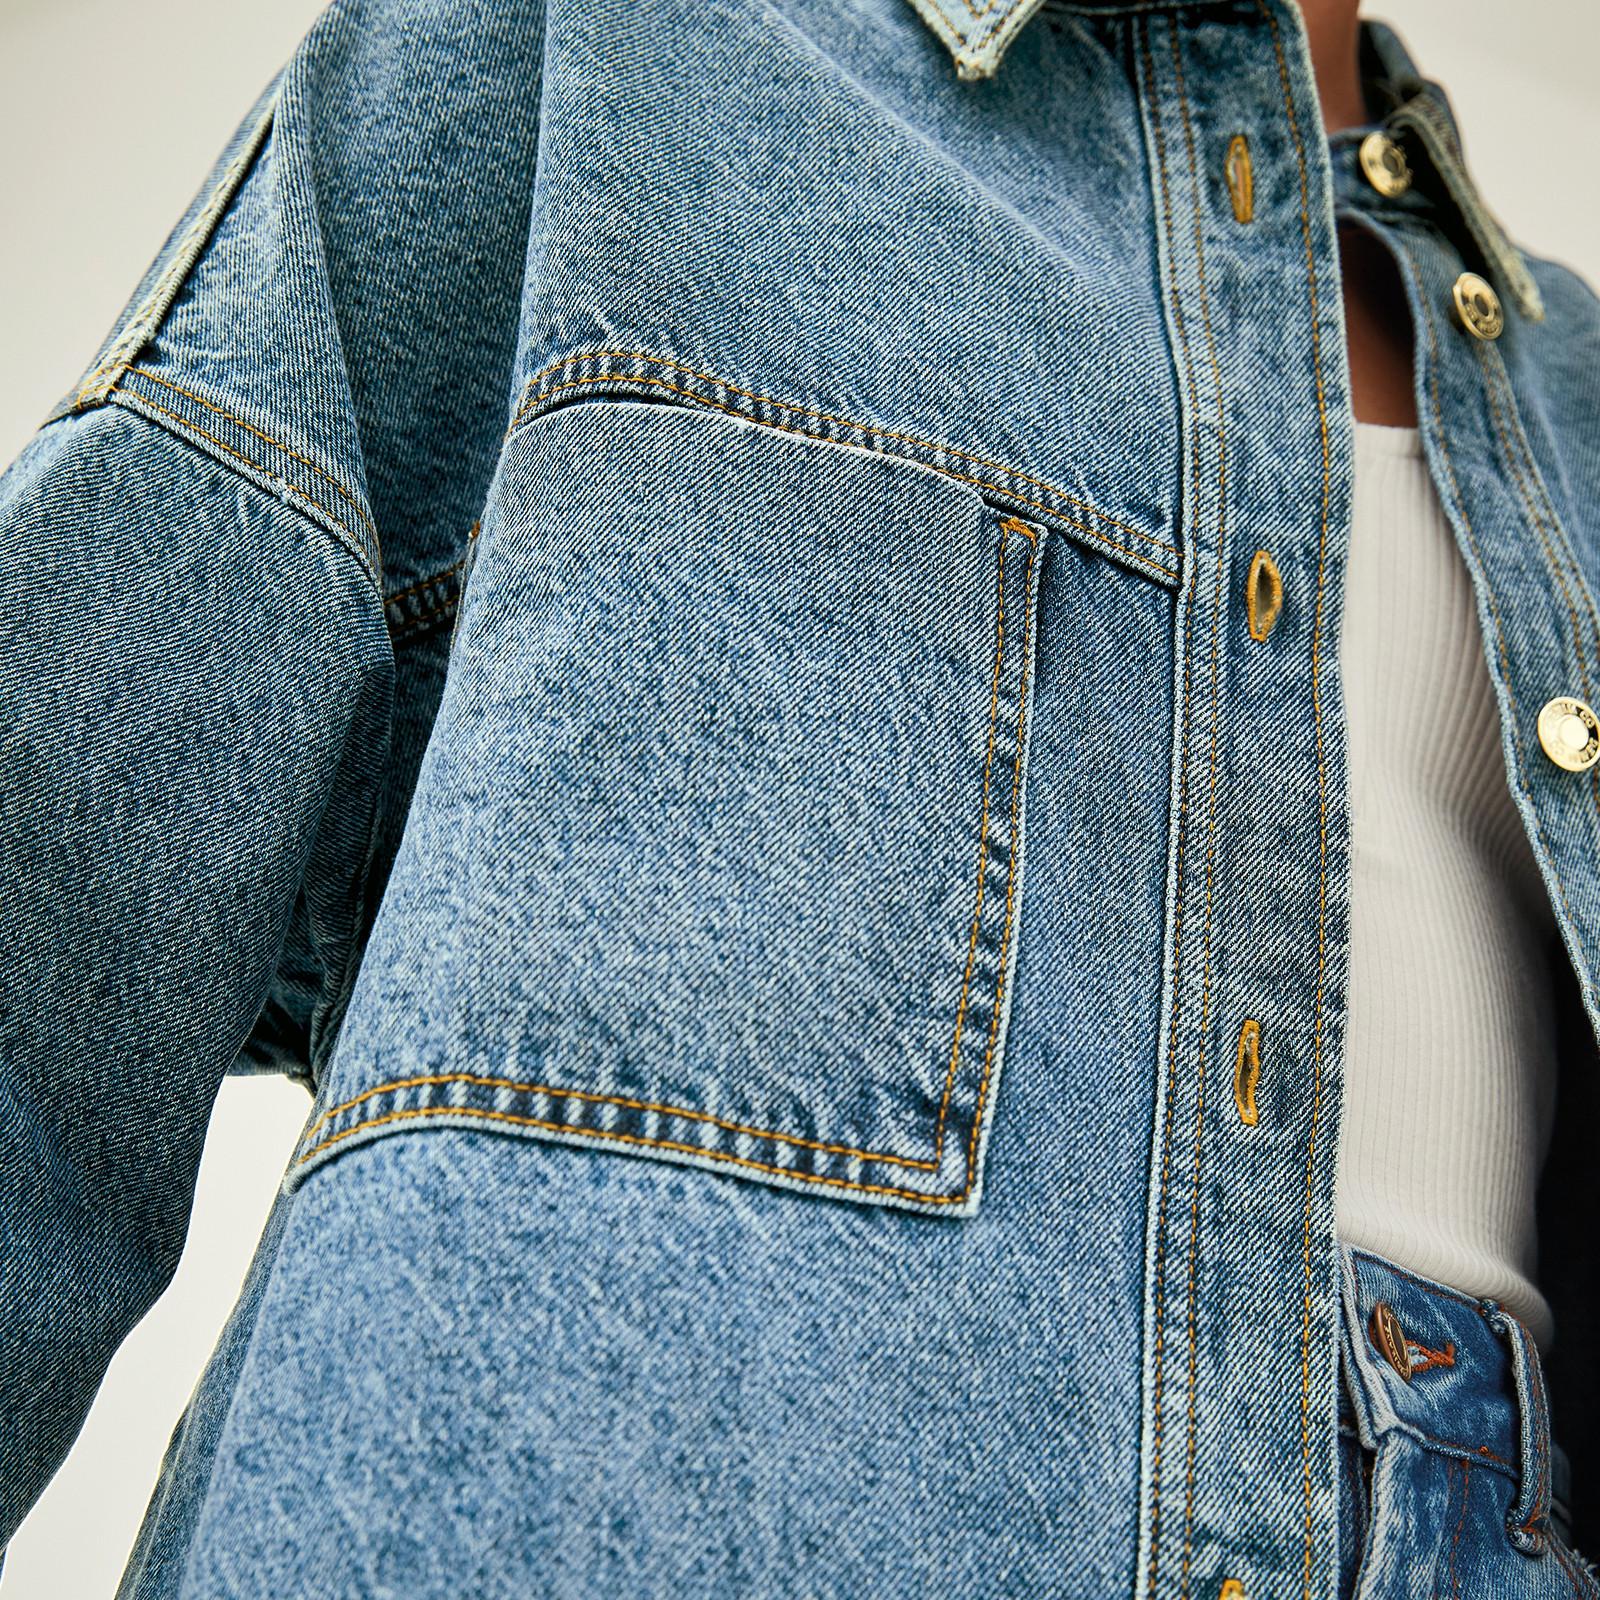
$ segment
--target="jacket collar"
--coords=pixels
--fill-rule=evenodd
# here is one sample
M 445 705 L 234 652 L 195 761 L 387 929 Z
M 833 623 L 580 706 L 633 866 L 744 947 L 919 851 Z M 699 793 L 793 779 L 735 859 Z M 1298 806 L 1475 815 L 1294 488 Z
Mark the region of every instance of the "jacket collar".
M 959 78 L 970 80 L 992 78 L 1008 45 L 1044 0 L 964 0 L 910 0 L 920 16 L 951 51 Z
M 1519 252 L 1482 201 L 1465 165 L 1455 120 L 1443 89 L 1421 76 L 1398 34 L 1381 22 L 1363 18 L 1363 71 L 1369 83 L 1369 95 L 1387 130 L 1424 151 L 1443 188 L 1445 203 L 1459 216 L 1483 260 L 1525 314 L 1536 320 L 1544 315 L 1539 291 Z M 951 52 L 959 78 L 977 81 L 993 77 L 1008 46 L 1045 0 L 909 0 L 915 10 Z M 1108 4 L 1127 3 L 1123 0 L 1103 0 Z M 1080 7 L 1096 0 L 1076 0 Z

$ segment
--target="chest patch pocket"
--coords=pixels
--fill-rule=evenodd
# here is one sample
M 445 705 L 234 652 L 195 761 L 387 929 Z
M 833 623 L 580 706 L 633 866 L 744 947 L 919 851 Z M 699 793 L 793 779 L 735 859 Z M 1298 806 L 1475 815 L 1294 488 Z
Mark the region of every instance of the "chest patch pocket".
M 1045 531 L 919 465 L 674 407 L 614 400 L 552 411 L 512 439 L 463 605 L 448 684 L 400 853 L 351 1004 L 322 1113 L 311 1124 L 294 1169 L 301 1174 L 366 1136 L 445 1123 L 666 1159 L 836 1198 L 958 1214 L 974 1209 L 1004 1046 L 1020 910 L 1034 635 Z

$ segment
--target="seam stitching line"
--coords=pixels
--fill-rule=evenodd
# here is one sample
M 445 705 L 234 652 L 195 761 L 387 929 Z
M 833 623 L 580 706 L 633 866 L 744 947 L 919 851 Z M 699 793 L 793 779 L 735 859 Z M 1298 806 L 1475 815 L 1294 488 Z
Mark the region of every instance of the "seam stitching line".
M 426 636 L 453 619 L 458 607 L 458 600 L 452 599 L 402 624 L 391 626 L 391 637 L 394 645 L 403 645 Z
M 467 558 L 463 556 L 447 566 L 385 596 L 385 604 L 393 604 L 431 586 L 442 583 L 462 568 Z
M 1198 1355 L 1196 1294 L 1205 1103 L 1214 908 L 1220 696 L 1219 655 L 1227 532 L 1227 445 L 1222 380 L 1209 309 L 1200 199 L 1202 191 L 1177 29 L 1169 18 L 1167 28 L 1181 112 L 1192 193 L 1196 261 L 1204 339 L 1216 397 L 1217 453 L 1218 461 L 1217 548 L 1210 669 L 1212 693 L 1209 769 L 1205 910 L 1202 922 L 1202 990 L 1196 1070 L 1197 1078 L 1189 1241 L 1187 1257 L 1187 1339 L 1188 1343 L 1185 1501 L 1181 1593 L 1188 1595 L 1192 1568 L 1195 1476 L 1197 1448 Z
M 1297 116 L 1278 22 L 1262 0 L 1256 0 L 1257 10 L 1269 25 L 1278 66 L 1281 91 L 1297 157 L 1301 224 L 1306 263 L 1311 332 L 1311 355 L 1318 411 L 1322 464 L 1317 590 L 1312 629 L 1312 694 L 1319 800 L 1318 968 L 1314 1007 L 1312 1104 L 1306 1163 L 1303 1233 L 1303 1284 L 1301 1378 L 1302 1482 L 1305 1516 L 1303 1600 L 1312 1598 L 1315 1549 L 1310 1431 L 1311 1265 L 1312 1210 L 1315 1166 L 1322 1097 L 1322 1043 L 1326 965 L 1327 848 L 1328 822 L 1326 758 L 1322 727 L 1319 667 L 1331 493 L 1331 455 L 1321 339 L 1318 285 L 1309 212 L 1309 189 L 1305 146 Z
M 1167 1085 L 1161 1143 L 1161 1166 L 1155 1218 L 1156 1246 L 1154 1273 L 1152 1408 L 1152 1485 L 1148 1593 L 1155 1595 L 1158 1585 L 1163 1484 L 1167 1197 L 1170 1178 L 1178 1040 L 1184 967 L 1183 958 L 1184 863 L 1189 834 L 1189 782 L 1191 763 L 1188 747 L 1193 687 L 1191 641 L 1198 562 L 1191 556 L 1184 618 L 1182 739 L 1177 822 L 1179 830 L 1175 868 L 1177 891 L 1173 920 L 1174 966 L 1172 1011 L 1168 1031 Z M 1176 245 L 1164 130 L 1146 19 L 1130 19 L 1130 40 L 1137 43 L 1144 60 L 1147 102 L 1156 154 L 1164 231 L 1170 257 Z M 1198 411 L 1193 355 L 1174 272 L 1167 289 L 1181 356 L 1180 373 L 1188 397 L 1191 419 Z M 1198 436 L 1190 423 L 1191 490 L 1186 500 L 1199 488 L 1200 468 Z
M 1100 510 L 1093 504 L 1031 474 L 953 446 L 861 422 L 848 417 L 798 405 L 740 387 L 715 375 L 671 359 L 637 351 L 605 350 L 576 353 L 545 367 L 524 385 L 524 398 L 506 432 L 508 438 L 560 393 L 585 386 L 635 384 L 668 390 L 704 406 L 808 438 L 829 440 L 830 434 L 751 414 L 748 409 L 724 403 L 666 379 L 612 371 L 566 380 L 530 394 L 551 373 L 593 361 L 604 364 L 620 359 L 669 368 L 761 406 L 839 426 L 877 440 L 890 440 L 959 460 L 1033 486 L 1158 549 L 1180 557 L 1180 549 Z M 1008 486 L 918 458 L 920 464 L 958 481 L 1004 493 L 1059 520 L 1097 542 L 1171 579 L 1180 574 L 1174 569 L 1073 518 L 1047 502 L 1031 499 Z
M 1014 18 L 1018 18 L 1022 8 L 1021 0 L 1014 4 L 1000 5 L 994 19 L 977 39 L 968 45 L 961 58 L 969 65 L 976 65 L 992 41 L 996 42 L 997 51 L 1001 48 L 997 37 Z M 1020 19 L 1016 25 L 1021 26 Z
M 158 329 L 189 274 L 198 263 L 218 225 L 232 203 L 245 176 L 262 149 L 274 123 L 280 94 L 274 91 L 257 122 L 214 184 L 163 270 L 99 364 L 81 382 L 74 396 L 74 409 L 83 409 L 93 402 L 106 400 L 119 378 Z
M 545 378 L 561 370 L 592 361 L 630 360 L 667 368 L 705 381 L 724 391 L 763 404 L 948 455 L 1037 486 L 1086 511 L 1107 523 L 1174 555 L 1181 554 L 1177 547 L 1100 510 L 1092 503 L 1031 474 L 958 447 L 900 431 L 860 422 L 847 416 L 789 402 L 734 384 L 718 375 L 666 357 L 644 351 L 604 350 L 574 352 L 538 371 L 524 387 L 525 400 L 513 419 L 513 428 L 566 383 L 530 393 Z M 633 375 L 608 372 L 593 380 L 628 379 Z
M 1177 578 L 1177 571 L 1141 554 L 1130 547 L 1067 515 L 1055 507 L 988 480 L 919 460 L 920 465 L 954 480 L 1004 494 L 1078 531 L 1094 542 L 1167 578 Z M 723 405 L 692 390 L 661 379 L 638 376 L 607 375 L 574 380 L 551 388 L 545 398 L 565 389 L 595 384 L 612 385 L 627 383 L 666 389 L 707 408 L 814 441 L 833 442 L 829 435 L 766 418 L 754 418 L 745 409 Z M 877 430 L 853 424 L 863 432 L 877 434 Z M 881 454 L 895 459 L 898 453 L 885 450 Z M 782 402 L 766 401 L 776 406 Z M 934 446 L 945 453 L 945 447 Z
M 378 581 L 362 539 L 338 514 L 281 475 L 276 474 L 180 414 L 126 388 L 115 388 L 106 395 L 104 403 L 117 405 L 128 410 L 158 414 L 186 432 L 206 441 L 208 445 L 236 459 L 255 472 L 274 479 L 281 490 L 343 533 L 346 546 L 359 562 L 369 580 L 376 586 Z
M 938 1195 L 904 1187 L 861 1183 L 764 1163 L 696 1145 L 475 1108 L 425 1107 L 397 1111 L 366 1119 L 325 1138 L 296 1159 L 296 1167 L 361 1130 L 408 1118 L 458 1116 L 510 1123 L 641 1146 L 663 1148 L 807 1182 L 859 1192 L 893 1195 L 931 1204 L 959 1204 L 972 1192 L 977 1138 L 985 1113 L 1004 991 L 1005 953 L 1011 934 L 1017 846 L 1016 818 L 1019 799 L 1027 700 L 1029 632 L 1037 542 L 1030 531 L 1028 560 L 1023 579 L 1023 628 L 1018 696 L 1017 746 L 1012 783 L 1012 822 L 1005 914 L 998 951 L 995 996 L 982 1077 L 967 1150 L 965 1183 L 957 1194 Z M 931 1162 L 829 1145 L 782 1133 L 735 1124 L 692 1110 L 583 1091 L 476 1077 L 469 1074 L 444 1074 L 382 1084 L 323 1113 L 302 1136 L 302 1145 L 334 1117 L 381 1094 L 423 1084 L 460 1081 L 586 1103 L 609 1104 L 689 1119 L 736 1133 L 860 1159 L 867 1163 L 937 1170 L 939 1155 Z M 955 1082 L 954 1066 L 947 1077 L 946 1104 Z M 1003 638 L 997 621 L 997 657 L 1003 654 Z M 1003 583 L 1004 537 L 1000 542 L 1001 579 Z
M 174 392 L 235 424 L 283 454 L 287 458 L 306 467 L 334 489 L 351 508 L 376 541 L 377 529 L 361 502 L 335 477 L 314 461 L 292 449 L 276 437 L 222 406 L 168 379 L 158 376 L 147 368 L 125 365 L 119 373 L 118 381 L 129 376 L 152 383 Z

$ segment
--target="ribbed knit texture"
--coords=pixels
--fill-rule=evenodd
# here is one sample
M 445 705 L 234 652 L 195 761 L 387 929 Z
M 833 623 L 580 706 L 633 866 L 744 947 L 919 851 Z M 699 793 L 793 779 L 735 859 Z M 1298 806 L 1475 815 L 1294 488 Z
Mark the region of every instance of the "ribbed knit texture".
M 1500 729 L 1471 582 L 1433 486 L 1416 430 L 1357 424 L 1353 525 L 1340 653 L 1348 722 L 1352 855 L 1352 940 L 1344 1106 L 1336 1205 L 1340 1236 L 1476 1295 L 1493 1295 L 1528 1323 L 1542 1350 L 1554 1337 L 1550 1311 L 1536 1283 L 1535 1191 L 1550 1131 L 1556 1071 L 1549 963 L 1556 947 L 1551 905 L 1507 785 Z

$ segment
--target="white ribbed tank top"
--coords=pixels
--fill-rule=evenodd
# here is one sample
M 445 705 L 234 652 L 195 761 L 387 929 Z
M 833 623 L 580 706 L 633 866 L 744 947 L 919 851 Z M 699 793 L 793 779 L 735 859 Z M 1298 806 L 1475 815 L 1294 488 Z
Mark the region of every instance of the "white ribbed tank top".
M 1339 652 L 1347 718 L 1351 825 L 1351 957 L 1336 1209 L 1339 1236 L 1475 1295 L 1493 1295 L 1527 1322 L 1541 1350 L 1554 1338 L 1550 1311 L 1537 1286 L 1534 1196 L 1550 1133 L 1556 1074 L 1550 963 L 1557 945 L 1550 901 L 1508 789 L 1497 713 L 1470 579 L 1432 483 L 1416 429 L 1356 423 L 1353 519 Z

